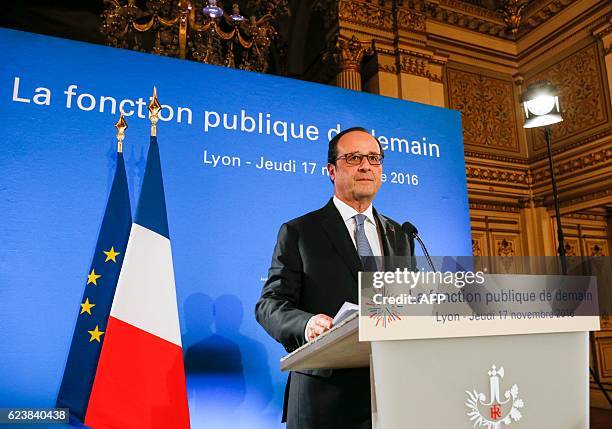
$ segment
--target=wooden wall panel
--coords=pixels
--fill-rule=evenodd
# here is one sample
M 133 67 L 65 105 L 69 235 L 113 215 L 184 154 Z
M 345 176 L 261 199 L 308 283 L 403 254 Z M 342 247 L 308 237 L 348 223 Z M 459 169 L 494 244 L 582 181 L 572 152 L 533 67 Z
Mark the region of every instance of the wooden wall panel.
M 491 149 L 520 154 L 520 149 L 517 128 L 516 113 L 512 81 L 496 78 L 482 74 L 447 68 L 447 88 L 449 107 L 462 111 L 464 144 L 468 147 Z
M 564 144 L 573 137 L 593 131 L 609 122 L 609 108 L 607 104 L 606 89 L 603 78 L 605 74 L 601 66 L 598 44 L 594 41 L 576 52 L 538 72 L 526 79 L 526 85 L 542 80 L 548 80 L 558 87 L 560 103 L 563 113 L 564 121 L 551 127 L 553 147 Z M 528 138 L 535 152 L 545 149 L 545 141 L 542 133 L 537 130 L 528 130 Z

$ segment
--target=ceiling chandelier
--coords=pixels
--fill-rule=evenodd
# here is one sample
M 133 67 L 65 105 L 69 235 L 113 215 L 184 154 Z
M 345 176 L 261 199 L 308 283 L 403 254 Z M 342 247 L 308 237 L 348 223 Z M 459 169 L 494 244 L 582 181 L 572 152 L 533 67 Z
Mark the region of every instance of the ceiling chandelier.
M 108 45 L 169 56 L 190 59 L 201 62 L 253 71 L 266 72 L 269 67 L 269 60 L 272 42 L 278 38 L 277 23 L 278 19 L 289 14 L 288 0 L 250 0 L 241 2 L 248 13 L 249 19 L 242 15 L 239 4 L 233 3 L 230 13 L 224 9 L 221 3 L 215 0 L 105 0 L 105 9 L 102 15 L 102 32 L 107 38 Z

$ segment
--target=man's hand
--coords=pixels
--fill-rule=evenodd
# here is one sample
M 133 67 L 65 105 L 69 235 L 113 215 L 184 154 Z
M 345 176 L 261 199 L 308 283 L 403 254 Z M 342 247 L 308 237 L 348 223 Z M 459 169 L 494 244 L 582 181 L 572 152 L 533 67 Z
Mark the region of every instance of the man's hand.
M 306 336 L 308 341 L 311 341 L 320 335 L 332 328 L 333 320 L 332 318 L 324 314 L 317 314 L 311 318 L 308 322 L 306 330 Z

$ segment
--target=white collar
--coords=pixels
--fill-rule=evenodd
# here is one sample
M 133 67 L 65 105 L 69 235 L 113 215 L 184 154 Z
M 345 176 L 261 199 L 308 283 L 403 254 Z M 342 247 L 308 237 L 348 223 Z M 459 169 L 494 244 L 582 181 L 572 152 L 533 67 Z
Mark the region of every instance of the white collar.
M 345 223 L 359 213 L 359 212 L 338 198 L 334 194 L 333 198 L 333 202 L 336 208 L 337 208 Z M 371 203 L 366 210 L 362 213 L 366 216 L 367 220 L 371 222 L 374 226 L 376 224 L 373 213 L 373 207 Z

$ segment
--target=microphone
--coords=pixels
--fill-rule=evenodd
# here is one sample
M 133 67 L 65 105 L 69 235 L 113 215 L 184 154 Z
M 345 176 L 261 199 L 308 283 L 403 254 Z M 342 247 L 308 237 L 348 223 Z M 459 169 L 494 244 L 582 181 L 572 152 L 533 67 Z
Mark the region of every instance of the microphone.
M 408 236 L 411 241 L 412 249 L 414 254 L 414 238 L 418 241 L 424 252 L 426 258 L 433 272 L 437 272 L 434 266 L 431 258 L 424 243 L 418 234 L 417 228 L 410 222 L 407 221 L 403 223 L 402 228 L 403 232 Z

